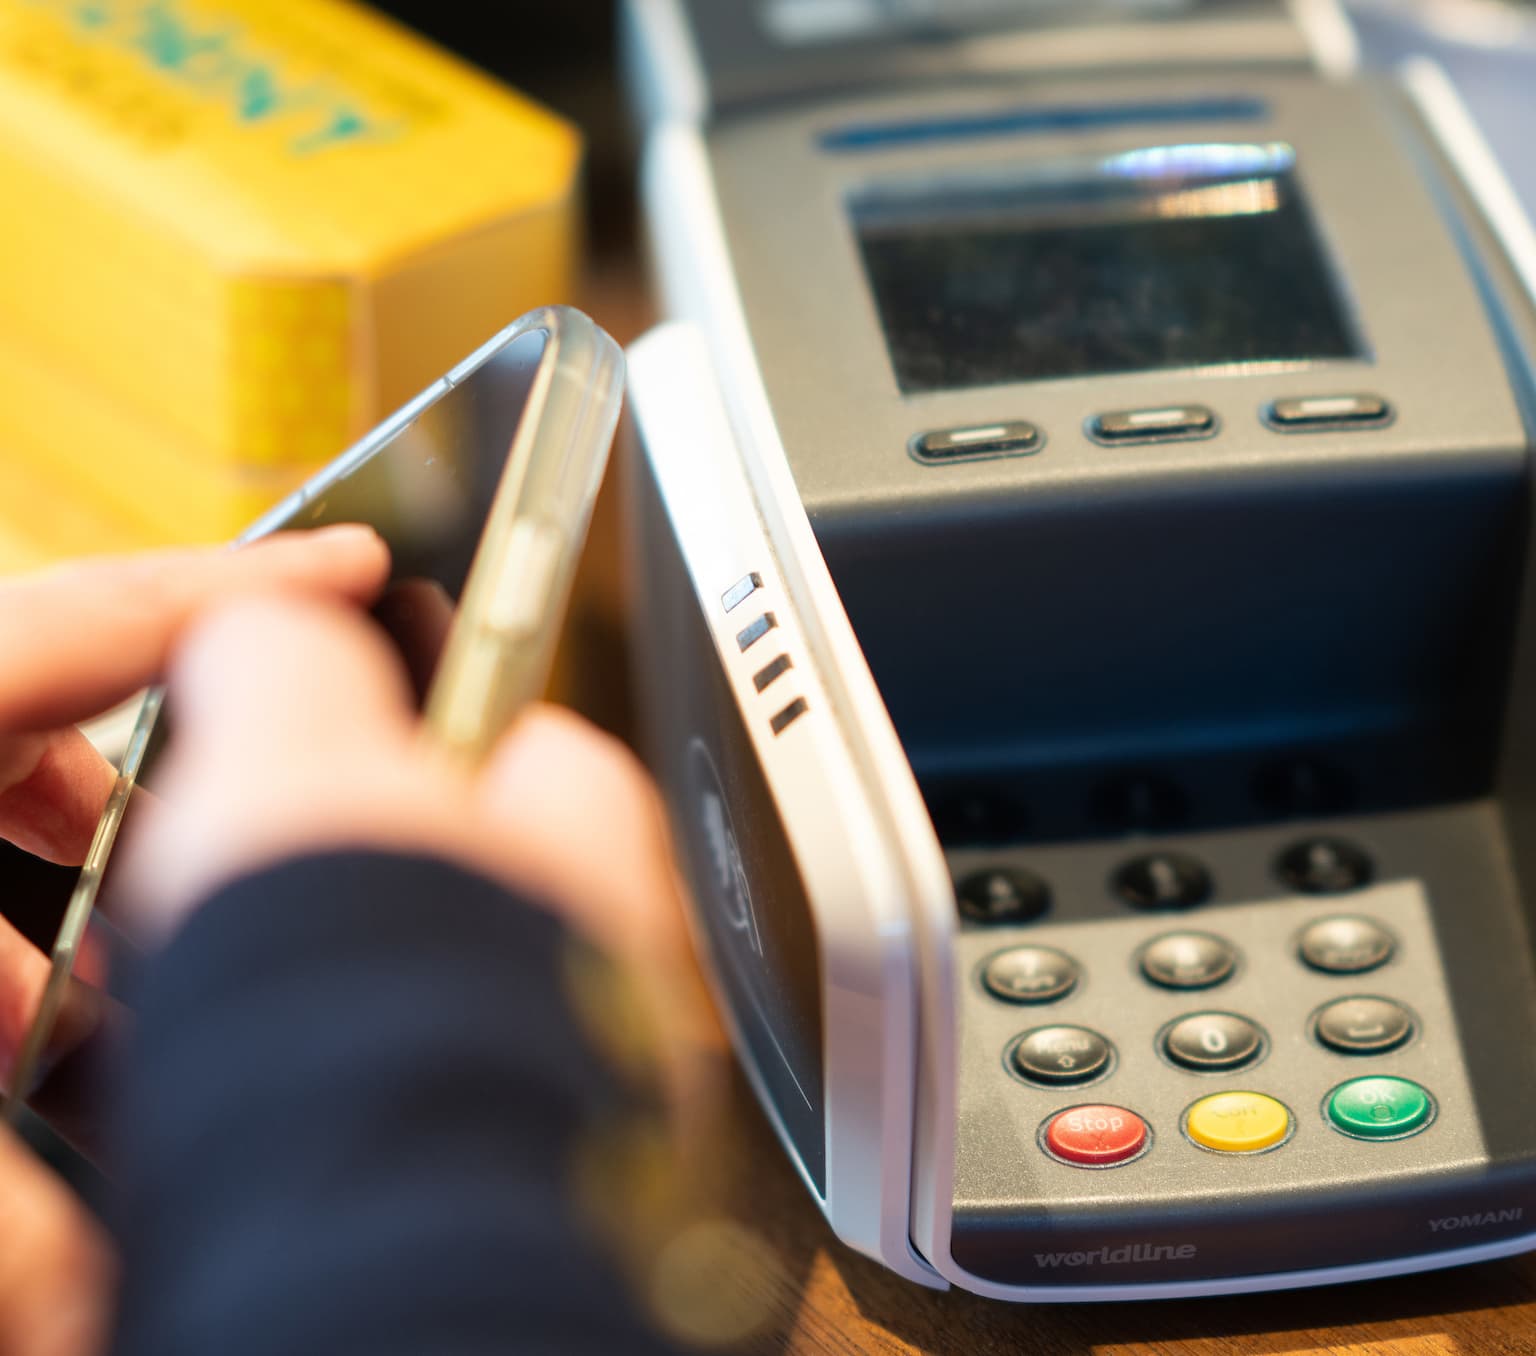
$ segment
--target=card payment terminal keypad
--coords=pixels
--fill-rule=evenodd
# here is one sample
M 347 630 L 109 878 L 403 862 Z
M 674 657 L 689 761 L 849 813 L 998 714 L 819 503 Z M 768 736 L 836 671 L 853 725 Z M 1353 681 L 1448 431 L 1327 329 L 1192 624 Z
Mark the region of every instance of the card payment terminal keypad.
M 1282 1220 L 1305 1208 L 1342 1211 L 1319 1235 L 1318 1265 L 1381 1254 L 1382 1229 L 1431 1250 L 1436 1195 L 1456 1182 L 1483 1183 L 1492 1153 L 1486 1061 L 1470 1057 L 1442 950 L 1448 924 L 1431 909 L 1432 874 L 1396 856 L 1413 834 L 1301 833 L 1274 828 L 1183 836 L 1150 849 L 1129 842 L 952 852 L 961 904 L 956 980 L 963 985 L 956 1158 L 955 1254 L 981 1275 L 1012 1283 L 1098 1283 L 1127 1277 L 1108 1271 L 1047 1277 L 1051 1257 L 1156 1259 L 1158 1277 L 1263 1271 Z M 1473 810 L 1461 829 L 1477 832 Z
M 1173 1018 L 1152 1039 L 1157 1054 L 1186 1073 L 1227 1074 L 1261 1062 L 1269 1039 L 1260 1023 L 1239 1012 L 1200 1010 Z M 1290 964 L 1336 976 L 1361 977 L 1384 965 L 1398 948 L 1388 928 L 1367 915 L 1328 913 L 1308 923 L 1286 955 L 1256 958 L 1272 976 Z M 1331 1052 L 1367 1059 L 1402 1047 L 1418 1029 L 1408 1007 L 1390 998 L 1350 993 L 1331 1000 L 1314 1013 L 1295 1013 L 1308 1038 Z M 1244 1153 L 1271 1149 L 1288 1139 L 1294 1124 L 1284 1104 L 1260 1092 L 1238 1091 L 1199 1099 L 1183 1114 L 1182 1131 L 1193 1143 L 1214 1151 Z M 1100 1080 L 1113 1064 L 1114 1048 L 1106 1034 L 1086 1026 L 1051 1025 L 1026 1030 L 1009 1049 L 1009 1068 L 1024 1081 L 1043 1087 L 1077 1086 Z M 1160 934 L 1139 950 L 1135 965 L 1142 981 L 1168 991 L 1205 993 L 1223 985 L 1237 972 L 1239 951 L 1233 942 L 1213 932 L 1182 930 Z M 1380 1140 L 1379 1126 L 1390 1126 L 1394 1137 L 1428 1125 L 1431 1094 L 1409 1080 L 1376 1078 L 1346 1082 L 1328 1096 L 1327 1121 L 1338 1132 Z M 1057 1004 L 1079 985 L 1082 965 L 1063 950 L 1028 944 L 999 951 L 985 961 L 981 982 L 994 999 L 1027 1007 Z M 1063 1161 L 1086 1167 L 1104 1167 L 1128 1161 L 1130 1156 L 1055 1155 Z M 1042 1142 L 1054 1153 L 1059 1131 L 1047 1125 Z M 1130 1111 L 1115 1108 L 1123 1119 L 1105 1131 L 1117 1140 Z

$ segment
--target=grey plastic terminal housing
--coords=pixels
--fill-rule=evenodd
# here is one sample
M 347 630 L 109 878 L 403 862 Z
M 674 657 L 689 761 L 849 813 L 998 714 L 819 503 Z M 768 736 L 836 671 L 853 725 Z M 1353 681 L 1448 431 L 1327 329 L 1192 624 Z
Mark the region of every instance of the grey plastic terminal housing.
M 1536 887 L 1536 582 L 1530 575 L 1536 245 L 1433 82 L 1338 81 L 1282 60 L 1088 72 L 1070 66 L 963 81 L 746 99 L 658 128 L 647 159 L 648 208 L 667 313 L 701 335 L 730 430 L 719 452 L 756 496 L 784 579 L 775 616 L 820 618 L 794 666 L 853 676 L 831 712 L 856 760 L 893 730 L 929 818 L 904 818 L 905 780 L 865 785 L 861 801 L 900 827 L 884 850 L 917 882 L 938 845 L 953 880 L 1008 867 L 1044 881 L 1050 908 L 1022 925 L 961 922 L 953 901 L 914 887 L 906 897 L 916 1025 L 910 1213 L 914 1252 L 949 1283 L 1025 1301 L 1221 1293 L 1349 1279 L 1496 1256 L 1536 1241 L 1536 979 L 1530 938 Z M 942 225 L 1001 191 L 1013 213 L 1039 183 L 1101 183 L 1141 158 L 1189 150 L 1285 168 L 1341 319 L 1316 351 L 955 381 L 923 380 L 872 265 L 861 212 L 887 227 L 925 197 Z M 1040 1144 L 1050 1115 L 1083 1102 L 1130 1108 L 1151 1127 L 1146 1151 L 1102 1171 L 1057 1161 Z M 1371 1140 L 1344 1134 L 1324 1109 L 1332 1088 L 1368 1072 L 1420 1083 L 1434 1110 L 1408 1135 Z M 1189 1106 L 1215 1091 L 1263 1092 L 1289 1109 L 1287 1136 L 1265 1153 L 1220 1154 L 1185 1133 Z M 1135 959 L 1153 937 L 1186 926 L 1221 935 L 1241 956 L 1230 980 L 1197 994 L 1149 983 Z M 1221 1074 L 1182 1068 L 1157 1046 L 1171 1022 L 1202 1010 L 1243 1016 L 1264 1035 L 1255 1062 Z M 1083 1087 L 1031 1084 L 1008 1059 L 1020 1034 L 1050 1023 L 1091 1028 L 1114 1054 Z M 1390 960 L 1369 974 L 1326 975 L 1299 958 L 1300 931 L 1337 912 L 1372 917 L 1397 940 Z M 1115 891 L 1116 874 L 1137 854 L 1170 851 L 1196 859 L 1210 876 L 1209 899 L 1186 910 L 1139 912 Z M 1052 1004 L 1009 1004 L 979 981 L 989 955 L 1035 943 L 1072 956 L 1082 978 Z M 1311 1021 L 1330 1000 L 1383 997 L 1411 1014 L 1412 1036 L 1381 1053 L 1345 1054 L 1319 1040 Z M 1374 865 L 1372 881 L 1336 895 L 1298 893 L 1276 873 L 1281 853 L 1320 836 L 1349 842 Z

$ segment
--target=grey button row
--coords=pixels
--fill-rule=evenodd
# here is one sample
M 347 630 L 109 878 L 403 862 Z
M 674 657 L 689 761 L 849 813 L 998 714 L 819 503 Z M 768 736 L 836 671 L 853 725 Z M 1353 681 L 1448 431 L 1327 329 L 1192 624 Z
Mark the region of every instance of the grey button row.
M 1142 948 L 1137 963 L 1142 976 L 1159 987 L 1184 991 L 1208 989 L 1221 984 L 1234 975 L 1240 955 L 1233 944 L 1214 933 L 1184 930 L 1159 935 Z M 1358 915 L 1337 915 L 1313 921 L 1300 936 L 1299 955 L 1311 967 L 1327 974 L 1358 975 L 1381 967 L 1395 952 L 1395 939 L 1378 922 Z M 1078 984 L 1081 970 L 1074 958 L 1053 947 L 1022 945 L 996 953 L 987 961 L 982 973 L 983 984 L 996 998 L 1019 1003 L 1051 1003 L 1069 994 Z
M 1219 431 L 1220 421 L 1212 409 L 1197 403 L 1104 412 L 1090 418 L 1085 426 L 1089 437 L 1104 447 L 1211 438 Z M 1350 393 L 1337 395 L 1276 398 L 1262 412 L 1263 423 L 1273 430 L 1286 433 L 1359 430 L 1384 427 L 1392 422 L 1395 412 L 1386 400 L 1368 393 Z M 1008 420 L 991 424 L 934 430 L 915 436 L 909 447 L 914 458 L 925 463 L 942 464 L 1003 456 L 1035 454 L 1044 446 L 1044 437 L 1038 426 L 1026 420 Z
M 1217 1011 L 1188 1014 L 1167 1025 L 1157 1037 L 1157 1048 L 1171 1063 L 1195 1073 L 1226 1073 L 1256 1062 L 1269 1046 L 1266 1034 L 1257 1023 L 1236 1013 Z M 1071 1025 L 1053 1025 L 1028 1030 L 1014 1041 L 1007 1055 L 1016 1073 L 1030 1081 L 1048 1086 L 1085 1083 L 1106 1074 L 1114 1060 L 1114 1048 L 1104 1036 L 1089 1028 Z M 1361 996 L 1334 1001 L 1313 1016 L 1310 1029 L 1319 1042 L 1340 1054 L 1368 1056 L 1385 1053 L 1403 1045 L 1415 1032 L 1415 1021 L 1407 1009 L 1389 999 Z

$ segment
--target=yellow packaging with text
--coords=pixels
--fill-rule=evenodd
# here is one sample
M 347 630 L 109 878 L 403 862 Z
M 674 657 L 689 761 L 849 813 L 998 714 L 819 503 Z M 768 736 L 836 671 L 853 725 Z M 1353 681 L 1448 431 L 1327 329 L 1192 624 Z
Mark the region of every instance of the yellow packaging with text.
M 306 470 L 328 459 L 514 317 L 538 304 L 570 298 L 577 252 L 580 140 L 567 124 L 383 18 L 345 0 L 0 0 L 0 459 L 20 459 L 67 495 L 81 494 L 151 539 L 220 537 L 232 532 Z M 20 507 L 0 503 L 0 521 Z

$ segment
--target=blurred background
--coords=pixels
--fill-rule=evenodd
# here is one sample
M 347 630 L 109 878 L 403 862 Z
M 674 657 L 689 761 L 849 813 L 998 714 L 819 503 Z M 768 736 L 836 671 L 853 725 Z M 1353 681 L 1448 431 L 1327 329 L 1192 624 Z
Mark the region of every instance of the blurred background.
M 617 65 L 617 4 L 612 0 L 573 0 L 557 6 L 515 5 L 516 19 L 495 16 L 485 4 L 464 3 L 433 4 L 426 0 L 389 0 L 375 7 L 562 114 L 582 130 L 588 144 L 587 213 L 590 243 L 601 262 L 622 254 L 632 243 L 634 146 L 629 134 Z M 519 37 L 506 42 L 493 35 L 496 29 L 516 28 Z

